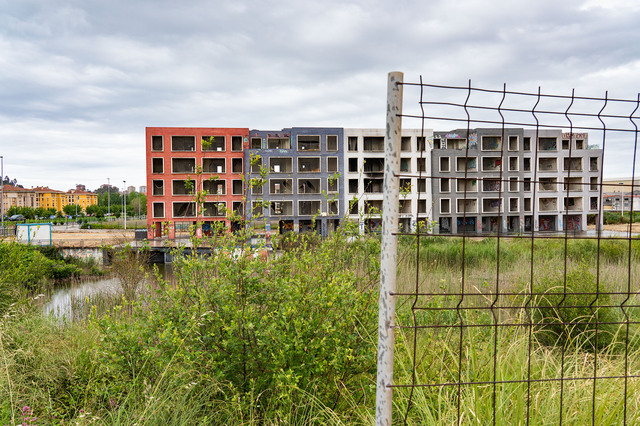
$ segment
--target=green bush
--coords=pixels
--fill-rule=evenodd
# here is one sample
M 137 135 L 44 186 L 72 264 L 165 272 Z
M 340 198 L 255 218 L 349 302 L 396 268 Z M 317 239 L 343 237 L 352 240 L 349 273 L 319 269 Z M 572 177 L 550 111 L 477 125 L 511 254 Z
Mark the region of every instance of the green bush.
M 367 284 L 377 281 L 379 245 L 375 240 L 366 239 L 350 242 L 339 232 L 310 249 L 302 236 L 291 250 L 267 262 L 248 248 L 243 255 L 235 251 L 238 241 L 231 239 L 220 247 L 217 255 L 209 257 L 190 255 L 176 258 L 173 268 L 178 280 L 175 286 L 163 285 L 146 308 L 138 307 L 131 322 L 117 321 L 108 317 L 95 321 L 104 334 L 103 361 L 122 373 L 153 383 L 163 380 L 163 373 L 172 365 L 191 366 L 199 371 L 203 380 L 224 384 L 231 392 L 214 395 L 218 399 L 237 398 L 243 407 L 263 407 L 257 418 L 276 419 L 291 407 L 307 404 L 308 394 L 317 395 L 320 403 L 338 409 L 347 405 L 340 397 L 342 389 L 359 398 L 372 398 L 371 376 L 375 373 L 375 343 L 370 333 L 376 331 L 377 303 L 376 288 Z
M 539 280 L 534 286 L 534 292 L 543 295 L 535 297 L 533 317 L 539 331 L 538 336 L 541 343 L 547 345 L 562 345 L 575 347 L 592 352 L 605 348 L 613 342 L 618 329 L 621 318 L 620 308 L 616 307 L 609 288 L 601 281 L 596 295 L 596 277 L 588 268 L 587 263 L 583 263 L 577 268 L 567 273 L 566 278 L 566 293 L 563 276 L 559 276 L 550 280 Z

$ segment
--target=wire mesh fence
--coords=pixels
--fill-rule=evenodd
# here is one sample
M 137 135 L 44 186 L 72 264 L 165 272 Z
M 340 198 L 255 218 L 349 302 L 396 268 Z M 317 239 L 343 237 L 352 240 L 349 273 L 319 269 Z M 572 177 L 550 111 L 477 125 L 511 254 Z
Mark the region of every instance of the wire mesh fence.
M 407 232 L 398 232 L 398 225 L 383 228 L 383 248 L 379 337 L 379 354 L 377 420 L 380 425 L 392 422 L 379 387 L 393 394 L 393 419 L 411 424 L 635 424 L 639 422 L 640 395 L 638 387 L 640 372 L 638 273 L 639 243 L 634 218 L 637 208 L 633 201 L 638 191 L 636 172 L 640 96 L 635 100 L 565 94 L 500 90 L 468 86 L 446 86 L 423 83 L 422 78 L 417 82 L 390 81 L 390 85 L 404 92 L 406 109 L 390 113 L 407 128 L 421 128 L 427 143 L 421 155 L 431 166 L 410 174 L 392 166 L 387 171 L 399 179 L 425 180 L 433 202 L 429 220 Z M 385 272 L 385 238 L 390 238 L 398 248 L 392 285 L 386 287 L 390 272 Z M 384 344 L 390 345 L 393 362 L 392 379 L 383 375 Z M 631 177 L 611 188 L 605 181 L 604 168 L 610 175 Z M 624 217 L 614 231 L 604 223 Z

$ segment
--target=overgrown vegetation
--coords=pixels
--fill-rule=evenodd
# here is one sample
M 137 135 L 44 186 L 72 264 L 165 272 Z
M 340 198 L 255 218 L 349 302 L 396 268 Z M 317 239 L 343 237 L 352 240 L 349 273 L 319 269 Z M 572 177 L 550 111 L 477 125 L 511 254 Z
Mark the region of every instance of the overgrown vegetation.
M 63 324 L 38 314 L 27 302 L 7 307 L 0 328 L 0 416 L 1 425 L 22 423 L 25 405 L 40 424 L 290 424 L 371 424 L 374 415 L 377 321 L 377 292 L 380 246 L 376 236 L 357 236 L 340 230 L 324 240 L 314 235 L 289 235 L 273 242 L 283 251 L 265 258 L 260 250 L 247 247 L 248 234 L 220 234 L 209 242 L 215 253 L 209 257 L 186 249 L 175 254 L 174 284 L 160 280 L 140 291 L 141 264 L 126 251 L 122 251 L 123 271 L 136 275 L 135 293 L 109 299 L 110 306 L 98 306 L 77 321 Z M 425 329 L 417 335 L 416 379 L 422 383 L 469 381 L 505 381 L 497 386 L 463 386 L 459 402 L 457 386 L 418 388 L 413 392 L 408 424 L 454 424 L 459 408 L 465 425 L 490 422 L 495 394 L 498 424 L 516 424 L 526 418 L 527 400 L 531 401 L 531 424 L 556 423 L 559 418 L 559 383 L 541 379 L 592 375 L 597 353 L 598 376 L 619 376 L 640 369 L 640 347 L 634 323 L 639 316 L 636 308 L 621 309 L 622 304 L 635 305 L 638 300 L 624 301 L 628 266 L 628 242 L 602 241 L 574 240 L 567 242 L 567 275 L 563 271 L 564 241 L 536 240 L 531 257 L 531 241 L 501 239 L 499 259 L 495 239 L 465 241 L 465 284 L 468 295 L 461 307 L 489 308 L 494 300 L 483 295 L 495 290 L 496 269 L 499 263 L 501 296 L 495 304 L 514 308 L 496 313 L 488 309 L 454 311 L 460 298 L 444 295 L 425 298 L 426 309 L 411 312 L 412 298 L 398 297 L 398 324 L 481 324 L 534 322 L 532 335 L 527 327 L 484 327 Z M 423 238 L 417 257 L 413 238 L 400 240 L 398 291 L 414 290 L 418 265 L 418 290 L 445 293 L 460 290 L 462 239 Z M 596 412 L 591 414 L 592 381 L 568 381 L 564 390 L 564 421 L 573 424 L 590 423 L 592 414 L 599 424 L 618 424 L 622 419 L 621 380 L 598 381 Z M 408 332 L 398 328 L 395 376 L 399 384 L 412 382 L 413 338 Z M 48 277 L 40 269 L 41 251 L 29 250 L 33 259 L 8 272 L 16 279 L 33 276 L 36 283 Z M 637 423 L 640 393 L 636 382 L 629 379 L 627 423 Z M 395 392 L 396 420 L 401 422 L 411 391 L 400 387 Z M 636 240 L 632 241 L 632 276 L 638 273 Z M 627 318 L 632 322 L 628 333 L 617 324 Z M 528 375 L 535 380 L 530 387 L 519 380 Z M 600 255 L 599 281 L 595 276 L 598 251 Z M 548 294 L 534 299 L 529 291 Z M 534 278 L 531 282 L 530 261 L 534 263 Z M 461 337 L 464 354 L 458 354 Z M 598 285 L 598 298 L 591 294 Z

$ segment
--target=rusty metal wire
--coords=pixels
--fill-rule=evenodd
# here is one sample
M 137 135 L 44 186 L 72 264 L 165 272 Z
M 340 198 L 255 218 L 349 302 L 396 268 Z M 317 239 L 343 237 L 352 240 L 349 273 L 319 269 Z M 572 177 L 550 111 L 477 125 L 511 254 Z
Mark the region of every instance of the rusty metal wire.
M 598 412 L 612 408 L 602 406 L 601 384 L 613 380 L 624 381 L 614 408 L 622 407 L 623 415 L 617 422 L 628 424 L 630 410 L 638 406 L 637 398 L 630 390 L 630 384 L 640 377 L 640 366 L 631 363 L 631 352 L 637 349 L 633 334 L 640 321 L 639 287 L 632 276 L 639 257 L 632 224 L 624 234 L 607 234 L 597 225 L 604 215 L 604 153 L 623 148 L 632 183 L 618 186 L 621 190 L 633 194 L 637 191 L 636 169 L 638 138 L 637 114 L 640 104 L 640 94 L 636 100 L 604 97 L 577 96 L 574 89 L 568 95 L 544 94 L 539 87 L 536 92 L 508 91 L 506 84 L 499 90 L 468 86 L 449 86 L 424 83 L 421 75 L 418 83 L 404 82 L 405 89 L 417 89 L 416 112 L 401 114 L 406 128 L 420 127 L 422 140 L 426 141 L 429 127 L 449 122 L 464 124 L 467 140 L 463 157 L 471 159 L 469 137 L 473 129 L 492 125 L 503 141 L 495 155 L 502 159 L 498 179 L 498 224 L 496 232 L 484 234 L 470 231 L 466 225 L 456 232 L 441 234 L 420 226 L 413 232 L 398 232 L 398 236 L 415 242 L 411 246 L 412 283 L 394 293 L 399 307 L 408 309 L 409 319 L 394 326 L 405 337 L 412 370 L 393 385 L 399 391 L 406 390 L 402 416 L 405 423 L 417 423 L 416 389 L 454 389 L 455 419 L 446 419 L 457 424 L 468 422 L 464 400 L 468 392 L 489 392 L 491 409 L 487 418 L 477 418 L 478 423 L 496 423 L 509 408 L 499 396 L 501 385 L 526 385 L 524 393 L 526 409 L 520 422 L 535 423 L 533 385 L 557 382 L 558 417 L 546 421 L 560 424 L 569 421 L 568 411 L 589 411 L 592 425 L 600 423 Z M 554 184 L 567 200 L 576 185 L 589 186 L 598 199 L 594 231 L 570 230 L 565 218 L 571 213 L 568 202 L 556 213 L 566 221 L 562 232 L 546 233 L 532 225 L 529 232 L 510 233 L 503 230 L 503 217 L 508 216 L 506 186 L 511 182 L 530 185 L 532 222 L 536 217 L 539 186 L 545 183 L 539 175 L 539 136 L 544 129 L 568 129 L 568 159 L 574 158 L 573 139 L 576 131 L 589 131 L 603 146 L 596 193 L 593 182 L 572 181 L 572 167 L 557 172 L 563 176 Z M 533 131 L 531 179 L 509 177 L 504 175 L 506 130 L 515 126 Z M 594 332 L 593 352 L 584 351 L 591 374 L 577 374 L 569 368 L 568 359 L 583 349 L 562 343 L 550 347 L 539 342 L 540 331 L 550 326 L 562 326 L 557 342 L 570 341 L 573 327 L 590 327 Z M 456 243 L 458 260 L 451 268 L 450 288 L 432 289 L 427 284 L 430 273 L 441 267 L 430 261 L 429 246 L 442 236 Z M 570 259 L 571 248 L 581 240 L 595 244 L 595 256 L 582 260 L 594 271 L 595 281 L 590 289 L 573 290 L 570 276 L 575 268 Z M 472 341 L 470 330 L 482 330 L 490 341 L 490 379 L 467 380 L 475 374 L 469 365 Z M 514 329 L 520 330 L 526 338 L 526 368 L 511 378 L 504 378 L 504 342 L 515 334 Z M 603 276 L 603 267 L 612 260 L 601 257 L 605 246 L 617 241 L 626 241 L 626 249 L 616 258 L 626 269 L 624 287 L 612 290 L 605 286 L 611 278 Z M 529 240 L 529 256 L 521 259 L 519 268 L 526 279 L 516 291 L 508 267 L 500 264 L 508 249 L 504 241 Z M 492 278 L 475 272 L 469 260 L 471 245 L 486 239 L 496 239 Z M 557 374 L 534 374 L 534 360 L 542 350 L 549 352 L 560 364 Z M 449 352 L 433 359 L 427 368 L 424 364 L 433 348 L 425 345 L 421 332 L 438 333 Z M 540 256 L 540 241 L 561 241 L 563 255 L 554 265 L 544 264 Z M 418 173 L 400 172 L 399 177 L 424 179 L 427 184 L 424 190 L 418 184 L 418 203 L 426 198 L 426 189 L 443 176 L 420 169 Z M 547 273 L 549 268 L 556 268 L 561 277 L 558 288 L 542 291 L 537 285 L 541 273 Z M 602 331 L 609 326 L 619 326 L 616 350 L 598 345 Z M 590 398 L 567 403 L 568 396 L 577 382 L 590 384 Z M 452 173 L 452 178 L 474 179 L 481 184 L 486 178 L 496 182 L 496 176 L 483 177 L 479 168 L 473 175 L 465 165 L 463 175 Z M 613 360 L 624 363 L 624 374 L 606 374 L 600 366 Z M 620 315 L 616 320 L 599 319 L 597 313 L 607 309 L 617 310 Z M 540 318 L 540 312 L 546 309 L 556 310 L 556 319 Z M 572 309 L 590 312 L 586 317 L 569 318 Z M 425 144 L 419 156 L 422 161 L 431 157 Z M 465 184 L 460 194 L 465 203 L 469 194 Z M 628 215 L 634 223 L 633 195 Z M 491 101 L 474 101 L 478 95 L 491 97 Z M 465 207 L 461 213 L 463 224 L 467 224 L 467 211 Z

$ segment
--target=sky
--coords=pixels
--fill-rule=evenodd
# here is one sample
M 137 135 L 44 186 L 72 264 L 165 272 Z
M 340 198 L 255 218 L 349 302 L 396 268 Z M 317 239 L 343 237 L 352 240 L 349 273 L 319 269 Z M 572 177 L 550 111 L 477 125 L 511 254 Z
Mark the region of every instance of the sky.
M 83 183 L 90 191 L 109 181 L 115 186 L 145 185 L 145 127 L 162 126 L 195 127 L 247 127 L 251 129 L 277 129 L 296 126 L 363 127 L 385 127 L 387 73 L 402 70 L 405 81 L 461 86 L 503 89 L 550 93 L 585 96 L 636 99 L 640 86 L 640 2 L 635 0 L 537 1 L 503 0 L 370 0 L 364 1 L 250 0 L 216 1 L 192 0 L 0 0 L 0 148 L 5 174 L 26 187 L 45 186 L 65 191 Z M 608 138 L 605 153 L 605 177 L 631 176 L 634 134 Z M 417 106 L 415 90 L 405 90 L 405 111 Z M 457 123 L 426 122 L 425 127 L 446 130 L 462 126 Z M 421 121 L 403 120 L 404 127 L 421 127 Z M 602 136 L 590 135 L 590 143 L 602 144 Z

